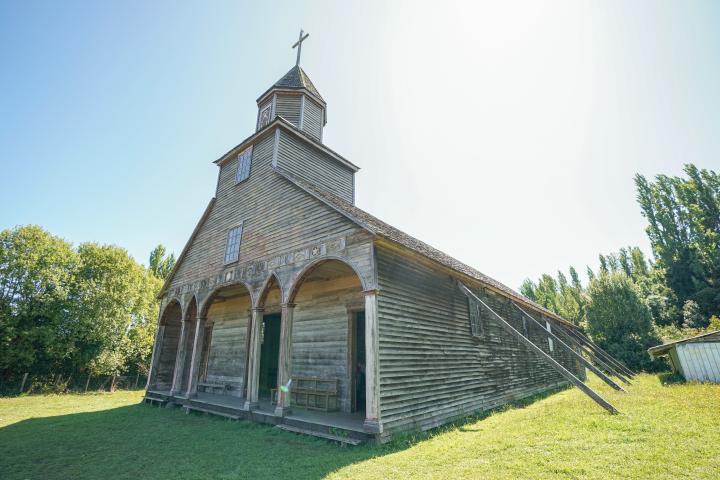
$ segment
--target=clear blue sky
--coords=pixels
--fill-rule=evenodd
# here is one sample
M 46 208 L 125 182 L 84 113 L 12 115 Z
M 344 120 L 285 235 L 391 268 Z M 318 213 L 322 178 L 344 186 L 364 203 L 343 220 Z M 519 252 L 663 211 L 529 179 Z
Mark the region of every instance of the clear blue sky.
M 291 47 L 301 26 L 311 34 L 303 49 L 303 65 L 329 104 L 325 143 L 363 168 L 357 176 L 357 205 L 517 289 L 523 279 L 570 266 L 596 265 L 597 254 L 631 244 L 649 250 L 632 184 L 633 174 L 679 174 L 684 162 L 720 169 L 720 3 L 711 1 L 501 2 L 285 2 L 70 2 L 4 1 L 0 3 L 0 229 L 33 222 L 73 242 L 95 241 L 123 246 L 142 263 L 159 242 L 178 254 L 214 191 L 217 171 L 212 161 L 254 131 L 257 97 L 295 63 Z

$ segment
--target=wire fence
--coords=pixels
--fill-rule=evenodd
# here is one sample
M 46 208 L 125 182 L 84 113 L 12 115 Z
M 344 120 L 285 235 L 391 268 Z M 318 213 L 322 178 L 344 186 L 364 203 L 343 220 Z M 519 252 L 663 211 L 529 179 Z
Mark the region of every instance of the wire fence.
M 0 377 L 0 396 L 8 396 L 24 394 L 65 393 L 112 392 L 118 390 L 128 390 L 143 389 L 147 382 L 147 376 L 140 373 L 128 375 L 94 375 L 85 373 L 77 374 L 46 374 L 38 375 L 25 373 L 21 374 Z

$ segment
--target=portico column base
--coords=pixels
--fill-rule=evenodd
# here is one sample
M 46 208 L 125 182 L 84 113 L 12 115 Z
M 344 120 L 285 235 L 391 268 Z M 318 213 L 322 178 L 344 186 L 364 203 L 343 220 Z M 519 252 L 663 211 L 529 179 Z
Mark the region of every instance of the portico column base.
M 248 411 L 256 410 L 260 407 L 259 402 L 257 402 L 245 401 L 244 406 L 243 408 Z
M 382 424 L 379 420 L 371 419 L 365 419 L 363 423 L 363 428 L 364 432 L 372 434 L 379 434 L 383 432 L 383 428 Z
M 275 407 L 274 415 L 277 417 L 285 417 L 291 413 L 291 408 L 289 407 L 284 407 L 279 405 Z

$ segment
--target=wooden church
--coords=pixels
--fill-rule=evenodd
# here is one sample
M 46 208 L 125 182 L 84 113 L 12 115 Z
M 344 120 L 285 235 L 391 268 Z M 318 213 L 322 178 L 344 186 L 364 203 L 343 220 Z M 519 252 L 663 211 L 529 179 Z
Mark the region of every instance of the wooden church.
M 429 429 L 461 417 L 573 382 L 611 412 L 613 408 L 583 384 L 586 367 L 622 377 L 620 365 L 608 358 L 573 325 L 489 277 L 370 215 L 354 205 L 356 165 L 325 145 L 322 132 L 327 120 L 327 103 L 299 64 L 300 37 L 297 64 L 258 98 L 256 131 L 214 162 L 218 168 L 217 188 L 160 293 L 161 307 L 145 402 L 273 424 L 284 429 L 348 442 L 385 441 L 398 431 Z M 586 360 L 589 354 L 601 365 L 597 368 Z

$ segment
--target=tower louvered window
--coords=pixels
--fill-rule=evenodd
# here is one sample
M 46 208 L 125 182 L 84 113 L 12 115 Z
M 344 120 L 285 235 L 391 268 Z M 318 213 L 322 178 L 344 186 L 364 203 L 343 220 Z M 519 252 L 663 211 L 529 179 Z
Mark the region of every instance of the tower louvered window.
M 251 168 L 252 158 L 252 146 L 242 152 L 238 156 L 238 167 L 236 175 L 236 182 L 239 183 L 245 180 L 249 177 Z
M 225 254 L 224 261 L 226 263 L 231 263 L 237 261 L 239 257 L 241 241 L 242 237 L 243 227 L 242 223 L 236 227 L 229 230 L 227 238 Z

